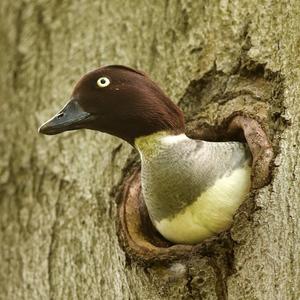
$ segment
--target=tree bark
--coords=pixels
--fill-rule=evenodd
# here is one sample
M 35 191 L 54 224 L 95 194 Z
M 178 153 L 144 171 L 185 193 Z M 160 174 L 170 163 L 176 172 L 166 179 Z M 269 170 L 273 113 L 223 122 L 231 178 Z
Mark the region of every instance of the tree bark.
M 263 1 L 123 1 L 45 1 L 17 1 L 1 0 L 0 5 L 0 102 L 1 116 L 0 149 L 0 299 L 242 299 L 300 299 L 300 150 L 300 104 L 300 58 L 300 1 L 267 0 Z M 232 229 L 226 233 L 225 244 L 216 243 L 214 252 L 193 256 L 166 265 L 154 264 L 146 267 L 128 259 L 118 242 L 116 223 L 117 214 L 115 192 L 124 175 L 122 171 L 128 159 L 135 159 L 132 148 L 118 139 L 105 134 L 89 131 L 70 132 L 54 137 L 39 136 L 37 127 L 67 101 L 74 83 L 87 71 L 106 64 L 124 64 L 138 68 L 148 73 L 185 112 L 189 127 L 194 122 L 214 125 L 235 111 L 242 110 L 262 118 L 273 143 L 276 156 L 272 173 L 273 179 L 269 185 L 252 193 L 236 215 Z

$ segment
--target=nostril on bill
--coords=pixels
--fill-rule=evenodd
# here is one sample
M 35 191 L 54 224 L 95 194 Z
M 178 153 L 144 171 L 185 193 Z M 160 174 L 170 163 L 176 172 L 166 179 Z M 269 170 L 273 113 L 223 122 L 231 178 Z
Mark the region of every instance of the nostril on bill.
M 60 112 L 57 116 L 58 119 L 62 118 L 64 115 L 63 111 L 61 114 Z

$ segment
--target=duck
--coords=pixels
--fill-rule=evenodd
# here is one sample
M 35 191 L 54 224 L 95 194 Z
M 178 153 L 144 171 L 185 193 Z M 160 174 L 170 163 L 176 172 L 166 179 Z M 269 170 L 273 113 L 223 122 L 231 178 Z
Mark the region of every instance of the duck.
M 72 130 L 85 129 L 95 130 L 115 136 L 127 142 L 137 150 L 141 159 L 141 183 L 143 196 L 151 221 L 158 232 L 167 240 L 176 244 L 196 244 L 229 229 L 232 224 L 234 215 L 249 193 L 251 186 L 251 170 L 252 156 L 247 144 L 235 141 L 221 142 L 214 142 L 189 138 L 185 133 L 185 124 L 183 112 L 164 92 L 155 81 L 143 72 L 123 65 L 110 65 L 96 69 L 85 74 L 76 84 L 67 103 L 61 110 L 39 128 L 40 134 L 53 135 Z

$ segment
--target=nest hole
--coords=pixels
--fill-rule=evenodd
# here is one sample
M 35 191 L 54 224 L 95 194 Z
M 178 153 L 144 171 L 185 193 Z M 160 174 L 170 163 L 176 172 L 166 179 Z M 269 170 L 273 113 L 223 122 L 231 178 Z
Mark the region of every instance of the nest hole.
M 128 171 L 121 188 L 118 201 L 118 232 L 119 240 L 128 258 L 132 259 L 145 265 L 157 262 L 162 263 L 169 263 L 178 260 L 187 259 L 194 255 L 212 256 L 216 248 L 223 247 L 227 247 L 231 241 L 228 237 L 228 231 L 207 239 L 200 243 L 195 245 L 189 245 L 173 244 L 160 235 L 151 222 L 143 199 L 141 185 L 140 170 L 140 166 L 134 165 Z M 271 163 L 273 159 L 273 152 L 271 143 L 260 121 L 253 116 L 249 116 L 242 112 L 236 112 L 215 126 L 210 126 L 206 124 L 199 124 L 188 131 L 186 134 L 192 138 L 213 141 L 240 141 L 247 142 L 253 157 L 252 172 L 252 189 L 261 188 L 270 182 L 271 176 Z

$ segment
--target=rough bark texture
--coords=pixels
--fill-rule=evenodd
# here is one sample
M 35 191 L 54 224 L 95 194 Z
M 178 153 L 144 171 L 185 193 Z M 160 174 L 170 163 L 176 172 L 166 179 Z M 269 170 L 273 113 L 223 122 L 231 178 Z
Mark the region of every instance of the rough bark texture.
M 0 5 L 0 105 L 1 113 L 0 154 L 0 299 L 286 299 L 300 299 L 300 293 L 300 188 L 300 133 L 300 68 L 300 1 L 267 0 L 263 1 L 122 1 L 65 1 L 29 0 L 17 1 L 1 0 Z M 116 216 L 115 191 L 124 175 L 122 169 L 134 155 L 131 148 L 117 139 L 103 134 L 85 131 L 69 133 L 54 137 L 38 136 L 37 126 L 54 112 L 67 100 L 74 82 L 85 72 L 98 66 L 113 63 L 130 65 L 148 72 L 184 110 L 191 125 L 194 121 L 211 124 L 217 123 L 234 111 L 241 110 L 264 116 L 276 150 L 272 183 L 252 195 L 237 215 L 232 230 L 217 240 L 213 251 L 189 257 L 168 265 L 156 264 L 144 267 L 131 260 L 127 260 L 118 242 L 115 222 Z

